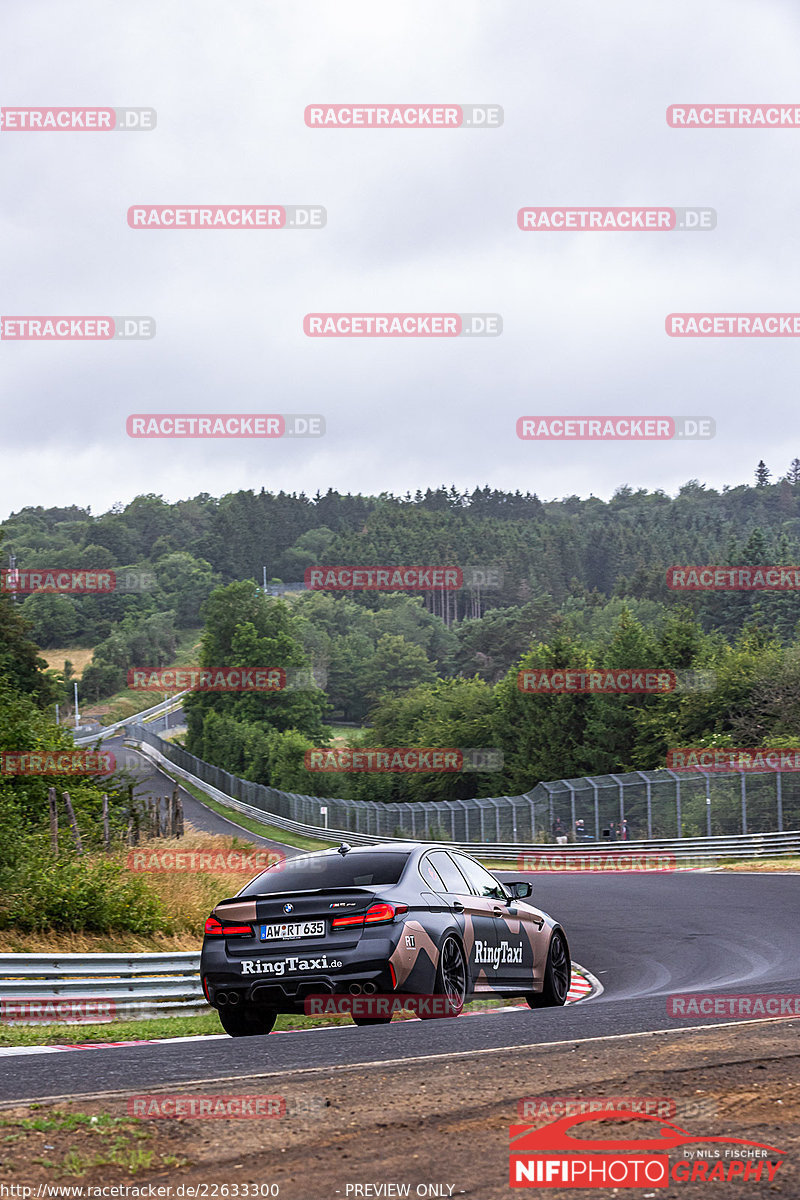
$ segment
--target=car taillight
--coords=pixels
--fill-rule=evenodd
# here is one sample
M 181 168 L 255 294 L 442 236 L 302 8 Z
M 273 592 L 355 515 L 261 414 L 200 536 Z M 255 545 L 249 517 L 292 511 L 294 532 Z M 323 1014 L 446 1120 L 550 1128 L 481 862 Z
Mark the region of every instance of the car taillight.
M 384 902 L 379 902 L 370 906 L 366 913 L 354 914 L 346 916 L 332 918 L 332 928 L 357 927 L 367 924 L 389 923 L 393 921 L 396 916 L 408 912 L 408 905 L 394 905 Z
M 408 912 L 408 905 L 394 905 L 384 902 L 380 902 L 370 906 L 365 915 L 365 923 L 370 924 L 385 923 L 393 921 L 396 915 Z
M 359 926 L 363 925 L 364 921 L 364 913 L 338 917 L 332 918 L 332 928 L 337 928 Z
M 204 931 L 207 936 L 221 936 L 225 937 L 234 936 L 253 936 L 253 931 L 252 926 L 241 924 L 233 924 L 223 923 L 214 916 L 210 916 L 205 922 Z

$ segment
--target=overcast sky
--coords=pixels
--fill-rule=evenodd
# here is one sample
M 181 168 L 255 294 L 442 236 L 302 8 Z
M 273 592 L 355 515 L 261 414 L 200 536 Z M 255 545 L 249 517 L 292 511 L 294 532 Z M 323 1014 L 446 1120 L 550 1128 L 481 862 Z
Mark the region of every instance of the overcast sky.
M 608 497 L 622 484 L 672 492 L 693 476 L 715 486 L 751 481 L 759 458 L 780 476 L 800 449 L 796 426 L 799 339 L 669 339 L 663 322 L 670 311 L 798 311 L 800 130 L 676 130 L 666 124 L 667 105 L 683 102 L 800 102 L 800 17 L 790 0 L 676 0 L 665 6 L 629 2 L 537 4 L 465 0 L 216 2 L 19 0 L 4 5 L 0 26 L 0 103 L 4 106 L 152 106 L 159 115 L 154 133 L 0 133 L 2 315 L 150 315 L 158 325 L 154 340 L 87 344 L 0 341 L 0 518 L 26 505 L 89 504 L 96 513 L 145 491 L 175 498 L 244 488 L 412 492 L 438 483 Z M 692 443 L 535 443 L 516 438 L 515 419 L 528 414 L 710 415 L 717 421 L 716 438 Z M 125 432 L 126 416 L 140 412 L 324 413 L 328 433 L 320 440 L 133 441 Z M 719 216 L 714 232 L 622 233 L 522 233 L 515 216 L 523 205 L 711 205 Z M 505 332 L 494 339 L 311 339 L 302 332 L 306 312 L 500 312 Z M 133 230 L 126 223 L 130 204 L 324 204 L 328 226 L 319 231 Z M 307 129 L 303 109 L 315 103 L 495 103 L 506 113 L 500 129 Z

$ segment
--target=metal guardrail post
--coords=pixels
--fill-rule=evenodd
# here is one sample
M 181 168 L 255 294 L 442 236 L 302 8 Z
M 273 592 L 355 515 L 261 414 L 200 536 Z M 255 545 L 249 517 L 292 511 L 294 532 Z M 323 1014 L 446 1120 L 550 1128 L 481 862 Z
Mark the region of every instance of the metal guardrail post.
M 741 773 L 741 813 L 742 835 L 747 835 L 747 809 L 746 786 L 746 774 L 743 770 Z
M 644 780 L 646 789 L 647 832 L 648 838 L 652 838 L 652 806 L 651 781 L 643 771 L 637 769 L 636 773 Z
M 575 788 L 569 781 L 564 780 L 565 785 L 568 789 L 570 793 L 571 823 L 571 830 L 574 837 L 576 826 L 576 811 Z
M 625 819 L 624 796 L 624 785 L 620 778 L 615 774 L 611 774 L 610 778 L 614 780 L 617 784 L 619 788 L 619 810 L 620 832 L 622 828 L 622 823 Z
M 778 771 L 776 775 L 776 793 L 777 815 L 777 820 L 778 832 L 783 832 L 783 815 L 782 792 L 782 772 Z
M 711 803 L 710 788 L 710 774 L 707 772 L 703 772 L 706 782 L 706 816 L 707 836 L 712 837 Z

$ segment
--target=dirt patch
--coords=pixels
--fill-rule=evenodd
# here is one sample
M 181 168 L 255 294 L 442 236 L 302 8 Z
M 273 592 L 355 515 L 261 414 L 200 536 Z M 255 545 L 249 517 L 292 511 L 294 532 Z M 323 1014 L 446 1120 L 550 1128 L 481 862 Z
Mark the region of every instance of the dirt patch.
M 518 1106 L 527 1098 L 555 1097 L 660 1099 L 674 1103 L 676 1115 L 669 1120 L 696 1135 L 742 1138 L 779 1147 L 787 1156 L 772 1183 L 715 1183 L 714 1197 L 751 1195 L 756 1186 L 765 1194 L 795 1197 L 800 1191 L 797 1163 L 800 1146 L 800 1056 L 797 1020 L 778 1020 L 695 1032 L 656 1034 L 515 1051 L 453 1057 L 364 1068 L 346 1066 L 242 1080 L 239 1086 L 224 1085 L 225 1093 L 271 1098 L 272 1111 L 285 1104 L 286 1115 L 224 1120 L 189 1116 L 167 1119 L 134 1119 L 133 1126 L 147 1137 L 123 1136 L 142 1153 L 130 1163 L 90 1165 L 99 1135 L 84 1123 L 44 1140 L 38 1132 L 11 1124 L 0 1133 L 0 1182 L 155 1183 L 172 1185 L 205 1184 L 251 1185 L 278 1185 L 281 1200 L 331 1200 L 403 1193 L 347 1190 L 348 1185 L 409 1184 L 409 1196 L 470 1197 L 481 1200 L 508 1199 L 509 1125 L 527 1123 Z M 37 1115 L 75 1113 L 130 1122 L 127 1098 L 40 1107 Z M 594 1123 L 587 1129 L 592 1137 L 629 1137 L 636 1122 L 612 1128 Z M 183 1103 L 212 1102 L 210 1087 L 180 1090 Z M 689 1200 L 709 1194 L 704 1183 L 670 1185 Z M 0 1111 L 3 1120 L 18 1122 L 35 1115 L 28 1108 Z M 551 1189 L 553 1200 L 585 1195 L 586 1191 Z M 260 1042 L 254 1040 L 253 1064 L 266 1061 Z M 70 1164 L 87 1164 L 82 1174 L 69 1173 Z M 671 1164 L 686 1156 L 686 1150 L 672 1151 Z M 148 1102 L 165 1103 L 165 1095 L 153 1093 Z M 612 1190 L 594 1189 L 591 1194 L 610 1197 Z

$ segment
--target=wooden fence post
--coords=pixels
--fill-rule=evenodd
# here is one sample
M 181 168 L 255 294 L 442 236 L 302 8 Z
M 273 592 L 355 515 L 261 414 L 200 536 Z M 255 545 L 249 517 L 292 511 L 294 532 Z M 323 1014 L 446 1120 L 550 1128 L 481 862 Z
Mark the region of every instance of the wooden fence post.
M 62 796 L 67 812 L 74 838 L 76 850 L 79 854 L 83 855 L 83 847 L 80 833 L 71 799 L 68 792 L 63 792 Z
M 49 814 L 51 847 L 54 857 L 57 858 L 59 852 L 58 837 L 57 793 L 55 787 L 51 786 L 48 791 Z

